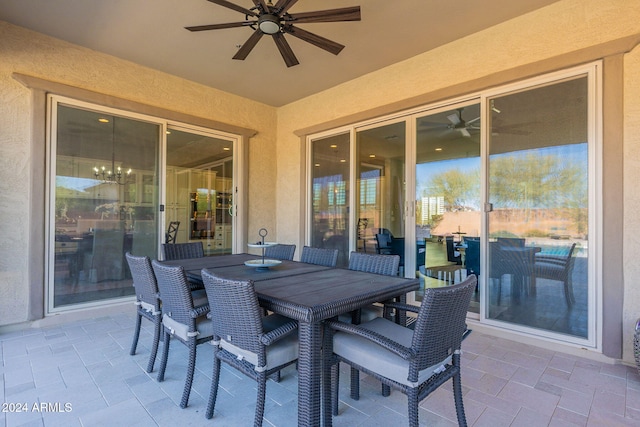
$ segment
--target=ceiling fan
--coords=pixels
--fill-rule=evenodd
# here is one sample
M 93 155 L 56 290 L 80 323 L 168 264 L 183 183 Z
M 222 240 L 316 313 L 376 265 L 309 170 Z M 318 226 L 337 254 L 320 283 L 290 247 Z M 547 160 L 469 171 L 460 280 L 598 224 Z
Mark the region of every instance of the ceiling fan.
M 479 131 L 480 127 L 473 124 L 481 118 L 477 117 L 468 121 L 465 121 L 462 116 L 463 108 L 457 109 L 457 114 L 454 113 L 447 116 L 447 119 L 452 123 L 448 125 L 449 129 L 453 130 L 458 131 L 465 137 L 471 137 L 469 130 L 471 129 Z
M 449 123 L 421 121 L 419 126 L 428 128 L 424 130 L 430 131 L 428 130 L 445 129 L 438 134 L 439 138 L 454 132 L 459 134 L 463 137 L 467 138 L 471 137 L 470 130 L 479 130 L 481 129 L 478 122 L 480 120 L 480 116 L 470 120 L 464 120 L 463 113 L 464 108 L 458 108 L 455 112 L 445 116 Z
M 345 46 L 297 27 L 292 24 L 301 23 L 334 22 L 357 21 L 361 19 L 359 6 L 318 11 L 289 14 L 288 10 L 299 0 L 278 0 L 274 6 L 270 0 L 253 0 L 254 7 L 248 9 L 225 0 L 207 0 L 213 3 L 245 14 L 245 21 L 220 24 L 215 24 L 184 27 L 191 32 L 241 27 L 251 27 L 254 31 L 232 59 L 244 60 L 253 49 L 263 35 L 271 35 L 288 68 L 300 64 L 284 36 L 288 34 L 321 48 L 335 55 L 339 54 Z

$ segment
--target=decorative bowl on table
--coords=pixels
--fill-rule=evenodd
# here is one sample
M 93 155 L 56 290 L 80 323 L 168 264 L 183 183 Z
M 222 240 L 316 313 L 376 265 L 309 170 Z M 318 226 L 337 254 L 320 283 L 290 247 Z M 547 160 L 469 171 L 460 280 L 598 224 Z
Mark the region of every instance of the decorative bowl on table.
M 257 259 L 253 260 L 249 260 L 244 262 L 245 265 L 249 267 L 254 267 L 260 269 L 265 269 L 267 268 L 276 266 L 281 264 L 282 262 L 281 260 L 271 259 Z

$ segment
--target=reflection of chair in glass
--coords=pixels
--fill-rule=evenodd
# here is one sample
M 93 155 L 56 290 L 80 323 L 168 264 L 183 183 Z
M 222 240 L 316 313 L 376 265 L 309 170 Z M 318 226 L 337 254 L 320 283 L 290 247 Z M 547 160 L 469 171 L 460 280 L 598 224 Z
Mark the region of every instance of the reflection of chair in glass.
M 257 382 L 257 399 L 255 412 L 254 425 L 258 426 L 262 425 L 266 390 L 266 381 L 268 376 L 295 362 L 298 357 L 297 321 L 275 314 L 263 316 L 252 282 L 227 280 L 219 278 L 205 270 L 202 275 L 209 302 L 215 338 L 213 353 L 213 372 L 206 414 L 206 418 L 212 418 L 215 407 L 219 382 L 221 362 L 226 363 Z
M 165 235 L 165 243 L 167 244 L 171 244 L 176 243 L 176 238 L 178 230 L 180 223 L 180 221 L 171 221 L 169 224 L 167 231 Z
M 335 267 L 337 263 L 338 253 L 338 249 L 316 248 L 305 246 L 303 246 L 300 262 L 306 263 L 320 265 L 324 266 Z
M 122 280 L 124 276 L 123 260 L 124 258 L 123 250 L 124 244 L 124 231 L 122 227 L 115 229 L 98 229 L 94 230 L 93 241 L 93 251 L 91 256 L 90 279 L 91 282 L 100 282 L 106 280 Z
M 504 247 L 524 247 L 525 245 L 525 239 L 523 238 L 512 238 L 498 237 L 497 240 L 499 246 Z
M 465 254 L 465 264 L 467 271 L 467 275 L 474 274 L 477 278 L 480 273 L 480 241 L 473 239 L 465 240 L 467 246 Z
M 573 255 L 576 243 L 573 243 L 569 249 L 566 256 L 537 255 L 535 258 L 535 277 L 545 279 L 563 282 L 564 288 L 564 294 L 567 305 L 571 306 L 575 301 L 572 284 L 572 275 L 575 259 Z M 534 288 L 531 292 L 535 292 Z
M 326 239 L 324 243 L 324 247 L 330 249 L 338 249 L 338 260 L 336 265 L 342 267 L 346 267 L 348 264 L 348 240 L 345 236 L 341 235 L 333 235 Z
M 511 276 L 510 280 L 512 296 L 518 299 L 522 291 L 527 291 L 535 289 L 535 277 L 534 273 L 535 257 L 536 248 L 532 247 L 506 246 L 501 245 L 500 242 L 490 242 L 489 247 L 490 279 L 498 280 L 499 285 L 498 290 L 498 304 L 500 304 L 501 298 L 501 288 L 503 276 L 507 275 Z
M 168 244 L 164 244 L 162 245 L 164 257 L 164 260 L 174 260 L 196 258 L 204 257 L 204 251 L 203 247 L 202 242 L 188 242 L 190 243 Z
M 447 260 L 450 262 L 454 262 L 458 265 L 462 264 L 461 256 L 460 252 L 455 250 L 454 245 L 453 236 L 445 236 L 445 240 L 447 253 Z
M 287 245 L 289 244 L 279 244 L 265 248 L 264 252 L 265 256 L 272 259 L 289 260 L 293 260 L 294 255 L 296 247 L 296 244 Z
M 213 340 L 213 333 L 212 322 L 207 317 L 209 306 L 206 298 L 194 298 L 182 266 L 173 267 L 162 264 L 154 260 L 152 266 L 156 277 L 162 303 L 162 321 L 164 333 L 164 344 L 158 376 L 158 382 L 164 381 L 165 372 L 167 364 L 170 342 L 173 337 L 188 347 L 189 353 L 185 383 L 180 405 L 181 409 L 187 406 L 194 374 L 196 358 L 196 345 Z
M 392 253 L 391 250 L 391 244 L 392 240 L 390 235 L 385 233 L 379 233 L 375 235 L 376 239 L 376 253 L 381 254 L 388 255 Z
M 155 221 L 151 220 L 135 220 L 132 238 L 132 243 L 131 254 L 138 256 L 147 256 L 153 259 L 157 258 L 157 251 L 156 238 L 157 234 Z
M 461 284 L 448 287 L 426 289 L 421 307 L 402 304 L 389 304 L 401 309 L 419 313 L 414 328 L 410 329 L 381 317 L 359 326 L 333 321 L 327 322 L 328 330 L 335 330 L 333 337 L 333 355 L 329 363 L 331 365 L 333 412 L 337 416 L 338 402 L 338 374 L 334 366 L 339 362 L 345 362 L 355 369 L 365 372 L 383 383 L 407 395 L 409 425 L 418 426 L 418 403 L 453 378 L 453 393 L 458 423 L 461 427 L 466 425 L 460 375 L 461 343 L 467 332 L 466 315 L 476 284 L 476 278 L 472 274 Z M 351 396 L 357 400 L 359 396 L 358 384 L 351 383 Z
M 130 355 L 135 355 L 141 327 L 141 320 L 143 317 L 154 323 L 154 335 L 148 364 L 147 368 L 147 372 L 152 372 L 156 357 L 161 331 L 161 304 L 156 280 L 149 257 L 145 256 L 134 256 L 127 252 L 125 255 L 130 269 L 133 280 L 133 285 L 135 289 L 137 310 L 136 322 Z
M 362 249 L 366 253 L 366 231 L 368 224 L 368 218 L 359 218 L 357 225 L 357 245 L 358 249 Z

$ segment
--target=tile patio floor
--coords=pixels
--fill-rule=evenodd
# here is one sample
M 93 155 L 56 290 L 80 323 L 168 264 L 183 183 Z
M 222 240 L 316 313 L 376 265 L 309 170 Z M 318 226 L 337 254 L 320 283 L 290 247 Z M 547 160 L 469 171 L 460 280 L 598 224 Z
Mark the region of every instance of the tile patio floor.
M 165 381 L 158 384 L 155 370 L 151 375 L 145 372 L 151 338 L 150 322 L 144 321 L 137 356 L 128 356 L 134 322 L 134 310 L 131 304 L 113 308 L 87 320 L 74 320 L 62 315 L 52 321 L 44 321 L 40 327 L 0 333 L 0 399 L 3 403 L 0 426 L 171 426 L 182 425 L 248 426 L 252 424 L 255 405 L 255 383 L 225 367 L 221 376 L 222 387 L 213 421 L 204 418 L 211 374 L 211 348 L 207 345 L 199 346 L 195 380 L 187 409 L 178 408 L 186 367 L 186 347 L 173 341 Z M 640 377 L 634 367 L 611 365 L 487 335 L 474 331 L 464 343 L 462 382 L 467 419 L 470 426 L 640 426 Z M 333 420 L 335 426 L 406 426 L 406 397 L 395 390 L 388 398 L 381 397 L 379 384 L 362 375 L 361 398 L 357 403 L 348 397 L 348 369 L 342 369 L 340 415 Z M 264 426 L 295 426 L 297 418 L 296 398 L 297 380 L 295 368 L 290 367 L 283 371 L 282 382 L 268 382 Z M 456 426 L 451 387 L 448 383 L 421 403 L 420 424 L 432 426 Z M 47 403 L 49 411 L 35 411 L 33 405 Z M 16 404 L 26 405 L 26 412 L 15 412 Z

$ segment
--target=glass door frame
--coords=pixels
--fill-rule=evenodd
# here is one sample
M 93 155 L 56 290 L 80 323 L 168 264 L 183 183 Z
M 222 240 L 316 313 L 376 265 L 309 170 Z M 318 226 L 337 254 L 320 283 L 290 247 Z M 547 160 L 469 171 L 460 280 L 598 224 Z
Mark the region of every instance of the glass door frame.
M 47 117 L 46 138 L 48 142 L 46 146 L 46 154 L 47 182 L 45 194 L 45 288 L 45 314 L 49 314 L 116 303 L 122 301 L 130 300 L 135 296 L 127 296 L 105 299 L 92 300 L 88 302 L 54 307 L 55 243 L 54 235 L 55 231 L 55 197 L 53 193 L 56 179 L 57 139 L 57 128 L 58 106 L 62 105 L 71 107 L 149 123 L 157 125 L 159 133 L 158 138 L 159 145 L 158 150 L 159 154 L 157 161 L 161 163 L 163 158 L 162 154 L 165 147 L 163 132 L 165 128 L 164 121 L 156 117 L 105 106 L 62 96 L 49 94 L 47 98 L 48 113 Z M 161 233 L 161 227 L 163 215 L 157 215 L 156 233 Z M 157 191 L 160 199 L 162 188 L 159 182 Z M 158 174 L 162 176 L 160 165 L 158 165 Z M 158 254 L 161 246 L 158 243 Z
M 483 123 L 489 123 L 489 104 L 492 98 L 520 91 L 525 91 L 545 85 L 551 85 L 583 75 L 588 78 L 588 115 L 587 119 L 588 149 L 588 236 L 594 236 L 593 244 L 589 245 L 589 260 L 587 264 L 588 291 L 588 318 L 587 323 L 588 333 L 586 339 L 578 337 L 489 319 L 488 308 L 489 303 L 486 286 L 480 286 L 481 295 L 480 318 L 483 324 L 526 334 L 597 349 L 602 348 L 602 322 L 597 321 L 602 317 L 603 284 L 602 277 L 603 211 L 602 203 L 598 203 L 598 195 L 602 195 L 603 142 L 602 131 L 602 63 L 598 61 L 506 85 L 483 92 L 481 98 L 482 117 Z M 482 218 L 482 236 L 488 236 L 489 228 L 489 214 L 492 208 L 488 200 L 489 186 L 488 170 L 489 160 L 489 137 L 490 127 L 485 125 L 482 129 L 481 157 L 482 161 L 482 199 L 484 207 Z M 481 239 L 481 271 L 488 271 L 488 239 Z
M 168 121 L 165 123 L 164 136 L 169 131 L 173 129 L 198 135 L 230 141 L 232 145 L 232 182 L 233 196 L 231 220 L 232 232 L 232 243 L 231 252 L 236 253 L 243 248 L 244 242 L 240 240 L 238 231 L 243 222 L 241 216 L 236 215 L 237 212 L 243 212 L 244 206 L 243 198 L 238 197 L 240 187 L 239 182 L 242 176 L 240 170 L 242 145 L 239 136 L 225 132 L 201 127 L 178 122 Z M 164 148 L 161 153 L 161 165 L 162 177 L 161 184 L 162 188 L 161 195 L 161 204 L 166 208 L 167 204 L 167 187 L 166 176 L 167 168 L 166 153 L 167 137 L 164 138 Z M 162 230 L 166 230 L 166 209 L 162 216 Z
M 486 286 L 480 286 L 480 314 L 469 312 L 468 317 L 477 320 L 483 325 L 502 330 L 508 330 L 540 338 L 601 350 L 602 346 L 602 314 L 603 285 L 602 280 L 603 209 L 597 195 L 602 195 L 602 153 L 603 149 L 602 130 L 602 62 L 598 61 L 527 79 L 440 102 L 422 106 L 385 116 L 307 136 L 307 172 L 310 168 L 310 145 L 314 139 L 350 132 L 351 144 L 350 162 L 351 166 L 350 181 L 355 183 L 355 131 L 360 129 L 378 126 L 394 121 L 406 121 L 406 158 L 405 187 L 406 195 L 415 195 L 416 140 L 415 131 L 416 119 L 437 111 L 479 101 L 482 127 L 480 136 L 481 178 L 481 231 L 482 239 L 480 256 L 481 270 L 487 271 L 488 259 L 487 255 L 488 209 L 488 152 L 490 98 L 516 90 L 521 90 L 543 84 L 551 84 L 559 80 L 585 74 L 589 75 L 588 92 L 589 115 L 588 120 L 589 158 L 588 173 L 589 221 L 588 230 L 590 236 L 594 236 L 588 266 L 589 287 L 588 320 L 588 339 L 497 322 L 487 318 Z M 416 200 L 405 204 L 405 277 L 414 277 L 407 273 L 415 271 L 415 249 L 407 243 L 415 239 Z M 356 248 L 356 209 L 350 209 L 350 252 Z M 307 213 L 306 218 L 310 218 L 311 189 L 310 185 L 311 177 L 307 173 Z M 309 244 L 312 223 L 307 219 L 305 242 Z M 351 190 L 350 205 L 355 206 L 356 192 Z M 408 302 L 415 302 L 414 296 L 408 296 Z
M 133 296 L 120 297 L 86 302 L 58 307 L 54 307 L 54 272 L 55 240 L 52 235 L 55 231 L 55 196 L 52 192 L 55 184 L 57 143 L 57 108 L 59 104 L 145 122 L 159 125 L 158 148 L 158 211 L 157 230 L 158 240 L 157 257 L 161 252 L 161 245 L 164 241 L 164 230 L 166 230 L 166 213 L 164 209 L 166 205 L 166 167 L 167 131 L 171 128 L 186 130 L 233 141 L 233 211 L 242 214 L 232 216 L 232 254 L 242 251 L 246 242 L 246 233 L 245 229 L 247 220 L 245 216 L 247 179 L 245 167 L 247 155 L 246 137 L 218 130 L 166 119 L 159 117 L 102 105 L 61 95 L 47 94 L 45 145 L 45 173 L 46 179 L 45 192 L 44 235 L 45 239 L 44 268 L 44 316 L 62 312 L 108 305 L 131 300 Z

